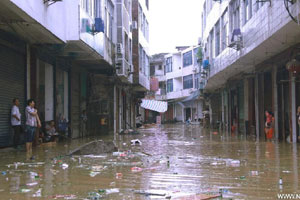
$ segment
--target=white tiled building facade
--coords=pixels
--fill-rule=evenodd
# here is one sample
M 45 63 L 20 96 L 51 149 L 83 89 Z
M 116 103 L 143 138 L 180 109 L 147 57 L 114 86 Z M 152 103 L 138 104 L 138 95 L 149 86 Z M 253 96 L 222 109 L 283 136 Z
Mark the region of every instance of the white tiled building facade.
M 173 120 L 186 122 L 189 119 L 195 119 L 202 118 L 202 102 L 199 98 L 199 94 L 196 98 L 195 93 L 200 89 L 200 69 L 197 56 L 198 50 L 202 50 L 197 46 L 192 46 L 190 47 L 177 47 L 178 52 L 167 54 L 164 57 L 163 67 L 164 71 L 164 76 L 160 76 L 161 69 L 159 68 L 159 64 L 152 63 L 155 68 L 155 76 L 159 81 L 159 92 L 157 92 L 155 96 L 156 100 L 161 100 L 168 101 L 169 105 L 167 117 L 165 117 L 165 121 L 171 121 Z M 195 95 L 195 97 L 190 99 L 186 98 L 191 97 Z
M 206 89 L 214 89 L 222 86 L 229 78 L 246 71 L 253 71 L 255 66 L 268 59 L 296 43 L 300 41 L 299 34 L 300 30 L 298 25 L 292 21 L 285 7 L 285 0 L 273 0 L 262 2 L 254 0 L 234 0 L 218 1 L 206 0 L 203 5 L 202 22 L 202 36 L 205 54 L 204 59 L 208 58 L 211 64 L 210 75 Z M 242 32 L 242 48 L 238 50 L 228 47 L 231 43 L 232 35 L 233 30 L 239 28 Z M 287 3 L 291 13 L 297 19 L 300 9 L 299 10 L 300 2 L 296 0 L 294 4 Z
M 295 106 L 299 106 L 299 87 L 297 70 L 292 71 L 287 64 L 294 59 L 298 60 L 300 37 L 299 19 L 300 1 L 276 0 L 259 1 L 253 0 L 231 0 L 217 1 L 207 0 L 203 3 L 202 22 L 202 44 L 204 51 L 204 61 L 206 68 L 206 83 L 204 89 L 208 96 L 206 100 L 209 104 L 211 124 L 217 124 L 228 131 L 246 132 L 246 134 L 255 134 L 258 138 L 265 137 L 264 128 L 264 111 L 269 110 L 273 112 L 275 117 L 274 128 L 274 138 L 287 139 L 289 134 L 293 134 L 293 143 L 297 135 Z M 284 106 L 291 103 L 292 107 Z
M 0 16 L 2 20 L 0 27 L 1 52 L 0 61 L 6 63 L 0 66 L 1 93 L 0 104 L 0 147 L 11 145 L 11 131 L 7 116 L 10 109 L 12 98 L 20 98 L 22 112 L 28 98 L 34 98 L 42 121 L 46 123 L 50 120 L 55 120 L 57 124 L 63 119 L 69 123 L 68 134 L 70 138 L 83 137 L 89 135 L 116 133 L 122 129 L 126 129 L 135 126 L 135 120 L 140 100 L 148 89 L 150 84 L 149 79 L 149 4 L 148 0 L 8 0 L 2 0 L 0 4 Z M 84 131 L 81 116 L 84 111 L 89 118 Z M 139 58 L 139 43 L 142 48 Z M 140 57 L 141 62 L 134 62 L 134 57 L 137 61 Z

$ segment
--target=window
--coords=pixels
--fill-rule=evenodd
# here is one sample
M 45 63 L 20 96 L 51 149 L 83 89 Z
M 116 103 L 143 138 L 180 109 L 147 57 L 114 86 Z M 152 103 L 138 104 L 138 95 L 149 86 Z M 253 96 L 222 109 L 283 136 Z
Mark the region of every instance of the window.
M 139 4 L 138 15 L 138 27 L 141 28 L 142 20 L 142 9 L 140 5 Z
M 166 64 L 165 68 L 167 73 L 170 72 L 172 72 L 172 57 L 170 57 L 166 59 Z
M 143 53 L 143 49 L 141 45 L 139 45 L 139 69 L 141 73 L 144 73 L 144 68 Z
M 94 17 L 95 13 L 96 15 L 95 4 L 98 3 L 94 0 L 82 0 L 81 2 L 81 6 L 86 12 L 87 13 L 91 16 Z
M 150 65 L 149 58 L 144 50 L 145 64 L 145 76 L 148 77 L 149 77 L 150 71 Z
M 223 14 L 221 20 L 221 39 L 222 37 L 221 42 L 221 50 L 223 51 L 227 46 L 228 40 L 227 42 L 228 38 L 228 13 L 227 9 L 226 9 Z
M 128 63 L 129 61 L 129 47 L 128 40 L 129 42 L 128 37 L 126 33 L 126 31 L 124 34 L 125 38 L 125 42 L 124 40 L 125 45 L 124 49 L 125 53 L 125 58 Z
M 109 0 L 107 6 L 105 10 L 106 16 L 106 34 L 107 38 L 112 39 L 113 33 L 113 22 L 114 24 L 113 20 L 114 20 L 113 18 L 114 8 L 111 2 Z
M 211 30 L 209 38 L 209 57 L 212 58 L 213 58 L 213 54 L 214 56 L 213 52 L 214 46 L 213 45 L 214 37 L 213 30 Z
M 167 82 L 167 93 L 172 92 L 173 92 L 173 79 L 168 79 Z
M 208 15 L 211 10 L 213 5 L 212 3 L 214 2 L 212 0 L 208 0 L 206 1 L 207 5 L 206 3 L 207 7 L 207 13 Z
M 197 89 L 199 89 L 200 73 L 196 73 L 198 74 L 195 74 L 194 82 L 196 90 Z
M 252 16 L 252 0 L 244 0 L 244 24 L 246 24 Z
M 263 6 L 264 2 L 260 2 L 256 1 L 256 12 L 258 10 Z
M 230 18 L 230 29 L 231 33 L 234 29 L 236 29 L 240 27 L 240 17 L 239 13 L 240 5 L 239 0 L 233 0 L 230 4 L 231 11 Z
M 143 10 L 140 4 L 139 6 L 138 22 L 138 24 L 139 28 L 143 34 L 144 38 L 148 41 L 149 41 L 149 24 L 144 13 L 143 14 Z
M 200 49 L 201 48 L 196 48 L 192 51 L 194 51 L 194 65 L 196 65 L 197 64 L 198 56 L 197 57 L 198 52 Z
M 145 24 L 144 36 L 147 42 L 149 42 L 149 24 L 147 20 L 146 19 Z
M 183 89 L 186 89 L 193 88 L 193 75 L 187 75 L 189 76 L 184 76 L 183 79 Z
M 220 25 L 219 21 L 218 21 L 215 26 L 215 56 L 218 56 L 220 52 Z
M 192 65 L 192 51 L 188 51 L 190 52 L 187 52 L 183 54 L 183 67 L 188 67 L 186 66 Z
M 97 18 L 101 18 L 101 0 L 95 0 L 95 6 L 94 11 L 95 9 L 94 13 L 95 11 L 95 17 Z
M 161 95 L 166 95 L 166 83 L 164 82 L 159 82 L 160 94 Z
M 140 28 L 142 28 L 142 32 L 145 38 L 145 31 L 146 25 L 145 14 L 143 14 L 143 18 L 141 19 L 143 19 L 142 23 L 142 27 Z
M 154 65 L 150 65 L 150 76 L 155 76 L 155 66 Z
M 206 3 L 204 3 L 203 14 L 203 31 L 206 26 Z
M 159 65 L 158 69 L 161 70 L 162 70 L 162 65 Z

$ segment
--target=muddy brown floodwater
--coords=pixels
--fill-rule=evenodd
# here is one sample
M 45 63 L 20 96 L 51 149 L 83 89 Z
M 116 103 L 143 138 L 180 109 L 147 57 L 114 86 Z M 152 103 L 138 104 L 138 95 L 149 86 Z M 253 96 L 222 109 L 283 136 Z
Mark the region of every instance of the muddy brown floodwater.
M 299 186 L 299 146 L 285 143 L 270 142 L 249 140 L 241 136 L 234 136 L 223 133 L 201 129 L 199 125 L 187 125 L 177 124 L 171 125 L 154 126 L 140 130 L 141 134 L 120 136 L 116 142 L 119 148 L 119 152 L 97 155 L 73 156 L 64 156 L 80 145 L 95 139 L 95 138 L 80 139 L 65 143 L 61 142 L 53 146 L 39 146 L 34 150 L 35 160 L 26 159 L 26 153 L 22 151 L 16 151 L 9 148 L 0 150 L 0 199 L 117 199 L 189 199 L 181 197 L 190 195 L 218 195 L 222 192 L 222 199 L 278 199 L 277 194 L 290 193 L 300 193 Z M 132 139 L 138 139 L 143 143 L 140 145 L 131 145 Z M 109 141 L 112 137 L 101 137 L 101 139 Z M 201 199 L 199 196 L 190 199 Z

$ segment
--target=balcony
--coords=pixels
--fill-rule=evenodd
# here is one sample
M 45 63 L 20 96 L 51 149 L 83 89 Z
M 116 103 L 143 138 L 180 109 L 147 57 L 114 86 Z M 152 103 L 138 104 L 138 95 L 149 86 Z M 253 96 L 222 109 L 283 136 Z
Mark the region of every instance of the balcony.
M 118 58 L 116 62 L 117 69 L 116 72 L 119 77 L 122 81 L 127 82 L 127 83 L 130 82 L 129 79 L 130 74 L 131 70 L 131 66 L 128 61 L 125 60 L 127 59 L 122 58 Z
M 139 83 L 144 89 L 145 90 L 150 90 L 150 78 L 142 73 L 143 72 L 139 72 Z
M 74 9 L 74 7 L 78 7 L 78 5 L 74 6 L 76 4 L 69 2 L 63 1 L 49 6 L 42 1 L 30 0 L 22 1 L 16 0 L 4 1 L 0 1 L 0 16 L 3 24 L 7 24 L 5 26 L 1 26 L 1 29 L 7 32 L 11 32 L 15 35 L 19 36 L 27 41 L 31 44 L 39 44 L 37 45 L 46 44 L 61 44 L 65 43 L 67 39 L 68 31 L 66 24 L 67 20 L 66 8 Z
M 104 59 L 109 63 L 113 64 L 116 56 L 115 53 L 115 45 L 109 38 L 105 36 L 105 42 L 104 55 Z
M 185 98 L 191 95 L 191 93 L 197 90 L 198 89 L 191 88 L 189 89 L 185 89 L 172 92 L 167 93 L 167 100 L 174 99 L 178 99 Z
M 158 82 L 162 82 L 166 81 L 166 76 L 162 75 L 163 76 L 155 76 L 158 80 Z
M 167 100 L 166 91 L 165 89 L 160 88 L 155 94 L 155 99 L 158 100 Z
M 95 19 L 94 19 L 90 16 L 81 8 L 80 9 L 80 17 L 79 15 L 80 21 L 80 32 L 79 36 L 80 40 L 78 45 L 83 47 L 86 46 L 96 52 L 102 57 L 104 57 L 104 47 L 105 37 L 103 32 L 95 33 L 93 31 L 93 26 L 95 23 Z M 84 41 L 84 45 L 83 43 Z
M 166 79 L 170 79 L 182 77 L 182 70 L 180 66 L 180 69 L 170 72 L 166 73 Z
M 292 21 L 281 1 L 272 1 L 272 7 L 268 4 L 264 4 L 241 29 L 243 42 L 241 51 L 233 48 L 225 48 L 214 60 L 211 65 L 207 83 L 205 87 L 206 90 L 214 90 L 221 87 L 231 78 L 239 74 L 252 72 L 256 66 L 277 55 L 292 46 L 300 42 L 300 30 L 298 24 Z M 299 8 L 298 10 L 299 2 L 289 6 L 293 16 L 299 16 Z

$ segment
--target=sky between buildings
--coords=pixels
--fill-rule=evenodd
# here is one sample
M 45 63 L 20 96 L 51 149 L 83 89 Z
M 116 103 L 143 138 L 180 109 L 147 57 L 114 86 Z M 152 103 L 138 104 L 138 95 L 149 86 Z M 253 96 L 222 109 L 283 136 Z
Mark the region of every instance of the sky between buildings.
M 150 42 L 150 51 L 151 55 L 158 53 L 173 52 L 176 46 L 184 46 L 197 45 L 198 39 L 201 35 L 201 20 L 202 0 L 150 0 Z

